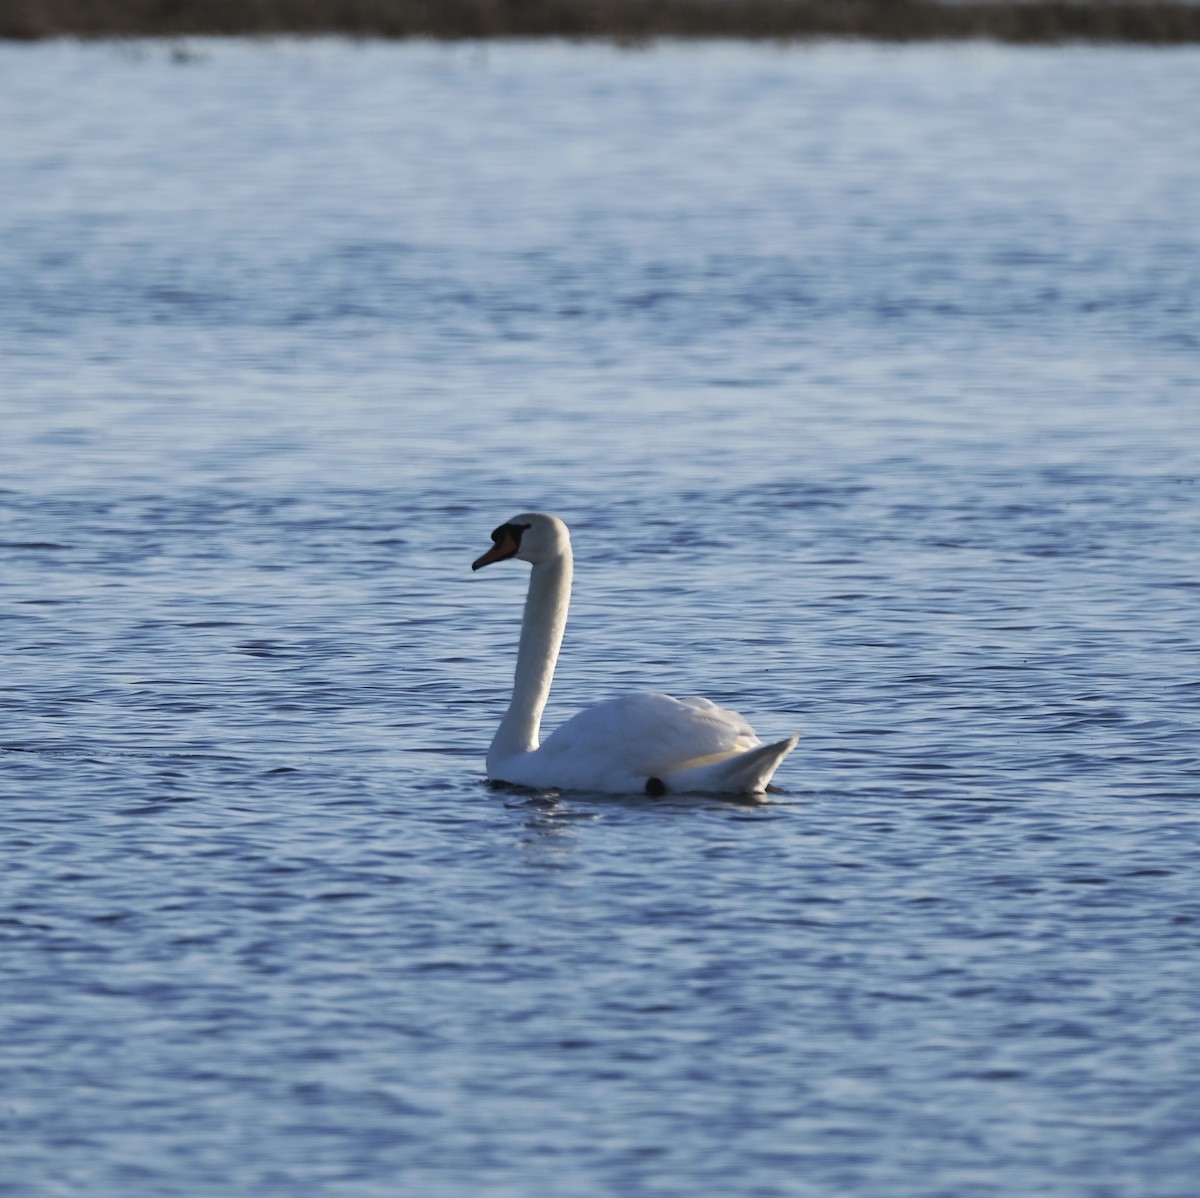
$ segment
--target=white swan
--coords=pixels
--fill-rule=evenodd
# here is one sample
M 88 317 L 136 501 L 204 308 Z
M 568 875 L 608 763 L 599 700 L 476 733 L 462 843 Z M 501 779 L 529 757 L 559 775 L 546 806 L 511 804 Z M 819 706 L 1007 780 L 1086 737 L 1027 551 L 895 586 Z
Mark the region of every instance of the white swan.
M 490 780 L 539 788 L 576 789 L 622 794 L 706 793 L 749 794 L 762 793 L 776 768 L 797 743 L 798 735 L 765 746 L 742 717 L 703 698 L 676 699 L 662 693 L 640 693 L 596 704 L 578 713 L 539 746 L 539 730 L 566 624 L 574 560 L 567 526 L 553 515 L 530 513 L 516 516 L 491 533 L 493 546 L 473 563 L 472 570 L 513 557 L 533 564 L 520 637 L 512 700 L 487 753 L 487 772 Z

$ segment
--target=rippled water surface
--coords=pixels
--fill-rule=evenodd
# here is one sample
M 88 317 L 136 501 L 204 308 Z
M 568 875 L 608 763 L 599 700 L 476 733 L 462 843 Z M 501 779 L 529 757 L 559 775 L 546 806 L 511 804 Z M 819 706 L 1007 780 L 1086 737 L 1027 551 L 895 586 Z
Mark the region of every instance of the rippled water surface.
M 1200 56 L 1196 51 L 544 46 L 365 46 L 319 43 L 0 47 L 0 616 L 3 630 L 0 1195 L 560 1197 L 729 1195 L 870 1198 L 1193 1198 L 1200 1173 L 1200 660 Z M 578 587 L 547 723 L 627 688 L 703 694 L 746 713 L 764 737 L 805 732 L 769 804 L 494 792 L 483 783 L 483 753 L 507 701 L 526 567 L 468 570 L 494 525 L 528 507 L 559 512 L 574 529 Z

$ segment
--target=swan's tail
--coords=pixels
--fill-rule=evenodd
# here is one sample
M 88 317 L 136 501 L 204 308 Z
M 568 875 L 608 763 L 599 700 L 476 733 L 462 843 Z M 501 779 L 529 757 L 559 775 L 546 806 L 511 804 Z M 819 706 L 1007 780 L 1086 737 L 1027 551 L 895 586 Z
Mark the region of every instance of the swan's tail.
M 668 793 L 749 794 L 764 792 L 772 776 L 780 764 L 796 745 L 799 739 L 798 735 L 770 744 L 760 746 L 716 761 L 670 772 L 662 778 L 663 790 Z

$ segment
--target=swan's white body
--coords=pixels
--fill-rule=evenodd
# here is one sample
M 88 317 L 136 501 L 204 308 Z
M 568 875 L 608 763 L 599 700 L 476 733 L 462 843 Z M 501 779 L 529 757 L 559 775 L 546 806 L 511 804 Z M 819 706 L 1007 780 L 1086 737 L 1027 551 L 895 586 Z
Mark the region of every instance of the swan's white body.
M 540 726 L 566 624 L 573 570 L 573 558 L 567 526 L 555 516 L 532 513 L 515 517 L 492 534 L 493 548 L 475 562 L 472 569 L 514 556 L 532 564 L 511 702 L 487 754 L 487 773 L 491 780 L 539 788 L 576 789 L 621 794 L 708 793 L 755 794 L 764 792 L 775 769 L 796 744 L 798 735 L 765 746 L 742 717 L 703 698 L 676 699 L 662 693 L 639 693 L 593 705 L 574 716 L 540 744 Z

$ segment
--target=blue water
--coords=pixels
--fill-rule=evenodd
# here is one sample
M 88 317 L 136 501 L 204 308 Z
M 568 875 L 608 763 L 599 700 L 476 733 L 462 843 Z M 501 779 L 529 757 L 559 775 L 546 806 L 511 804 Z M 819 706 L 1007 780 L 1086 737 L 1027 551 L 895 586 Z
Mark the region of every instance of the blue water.
M 504 45 L 192 44 L 0 46 L 0 688 L 0 1196 L 640 1198 L 1194 1198 L 1200 1160 L 1200 52 L 1097 49 Z M 494 525 L 529 507 L 558 512 L 574 529 L 578 586 L 547 724 L 627 688 L 703 694 L 743 712 L 765 738 L 805 730 L 767 805 L 490 791 L 482 758 L 508 697 L 525 567 L 469 571 Z

